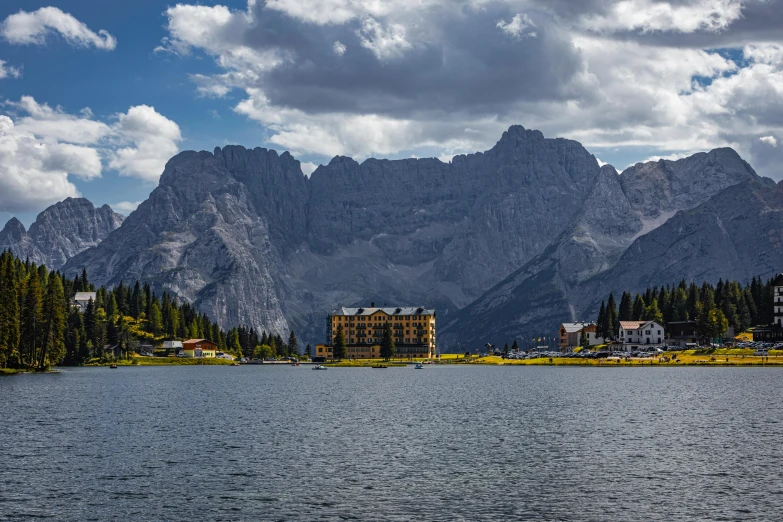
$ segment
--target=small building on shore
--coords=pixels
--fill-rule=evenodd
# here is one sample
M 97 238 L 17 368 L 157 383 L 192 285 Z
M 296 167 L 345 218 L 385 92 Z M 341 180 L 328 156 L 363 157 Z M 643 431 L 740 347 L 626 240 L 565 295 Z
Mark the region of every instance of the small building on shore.
M 604 343 L 604 338 L 597 336 L 597 325 L 594 323 L 562 323 L 559 332 L 559 345 L 560 351 L 572 351 L 577 347 L 582 346 L 582 338 L 583 332 L 586 336 L 589 347 Z
M 662 345 L 666 339 L 664 327 L 655 321 L 620 321 L 620 328 L 618 338 L 622 345 L 624 351 L 632 351 L 644 345 Z
M 217 353 L 217 344 L 211 341 L 204 339 L 190 339 L 182 343 L 182 352 L 186 358 L 215 358 Z

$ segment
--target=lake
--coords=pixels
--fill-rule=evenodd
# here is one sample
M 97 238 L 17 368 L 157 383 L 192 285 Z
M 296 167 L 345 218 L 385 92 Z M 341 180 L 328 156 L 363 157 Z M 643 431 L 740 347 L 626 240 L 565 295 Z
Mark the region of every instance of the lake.
M 430 366 L 425 368 L 333 368 L 321 373 L 307 367 L 229 366 L 178 367 L 64 368 L 59 374 L 0 377 L 0 519 L 50 518 L 60 520 L 494 520 L 779 520 L 783 515 L 783 482 L 780 477 L 783 410 L 778 403 L 783 368 L 615 368 Z

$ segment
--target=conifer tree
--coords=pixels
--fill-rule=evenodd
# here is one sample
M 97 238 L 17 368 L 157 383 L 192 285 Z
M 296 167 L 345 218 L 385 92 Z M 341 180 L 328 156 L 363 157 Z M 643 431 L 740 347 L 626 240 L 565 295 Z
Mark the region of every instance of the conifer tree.
M 387 322 L 384 326 L 384 331 L 380 349 L 380 354 L 387 362 L 395 354 L 396 348 L 393 337 L 392 329 L 390 323 Z
M 338 360 L 342 360 L 346 355 L 346 347 L 345 336 L 343 330 L 343 326 L 340 324 L 338 327 L 337 333 L 335 337 L 333 348 L 333 357 Z
M 606 306 L 604 301 L 602 300 L 596 326 L 599 337 L 607 338 L 607 335 L 606 323 L 607 321 Z
M 519 345 L 516 339 L 514 339 L 511 349 L 515 352 L 518 352 L 519 350 Z
M 632 313 L 633 311 L 632 306 L 631 295 L 627 292 L 623 292 L 619 308 L 618 317 L 618 321 L 628 321 L 632 320 Z
M 288 349 L 291 356 L 299 357 L 299 352 L 297 339 L 295 334 L 293 330 L 291 330 L 288 342 Z
M 633 318 L 632 320 L 637 321 L 643 320 L 643 318 L 646 306 L 645 302 L 641 295 L 637 294 L 634 301 L 632 314 Z

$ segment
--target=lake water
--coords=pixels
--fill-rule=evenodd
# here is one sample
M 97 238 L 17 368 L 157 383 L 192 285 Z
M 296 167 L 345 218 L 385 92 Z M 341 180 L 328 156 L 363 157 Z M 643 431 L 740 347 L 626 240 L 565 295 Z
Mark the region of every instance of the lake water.
M 0 519 L 46 517 L 58 520 L 774 520 L 783 519 L 783 481 L 780 476 L 783 410 L 779 402 L 783 368 L 581 368 L 505 367 L 347 368 L 316 372 L 307 367 L 148 367 L 63 369 L 60 374 L 0 377 Z

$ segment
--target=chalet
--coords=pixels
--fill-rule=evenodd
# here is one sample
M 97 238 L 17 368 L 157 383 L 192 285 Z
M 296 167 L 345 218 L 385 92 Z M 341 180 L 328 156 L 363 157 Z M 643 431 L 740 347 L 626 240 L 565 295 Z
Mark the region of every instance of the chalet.
M 605 341 L 603 338 L 597 336 L 597 327 L 595 323 L 562 323 L 559 332 L 559 347 L 561 351 L 571 351 L 582 344 L 582 334 L 585 333 L 590 346 L 601 344 Z
M 194 358 L 215 358 L 217 353 L 217 344 L 205 339 L 190 339 L 182 343 L 182 352 L 185 357 Z
M 71 302 L 71 306 L 78 309 L 80 313 L 84 313 L 86 310 L 88 304 L 91 300 L 94 304 L 96 300 L 96 292 L 77 292 Z
M 624 351 L 628 351 L 636 349 L 641 345 L 661 345 L 665 340 L 665 331 L 663 326 L 654 321 L 620 321 L 620 327 L 618 339 L 622 342 Z

